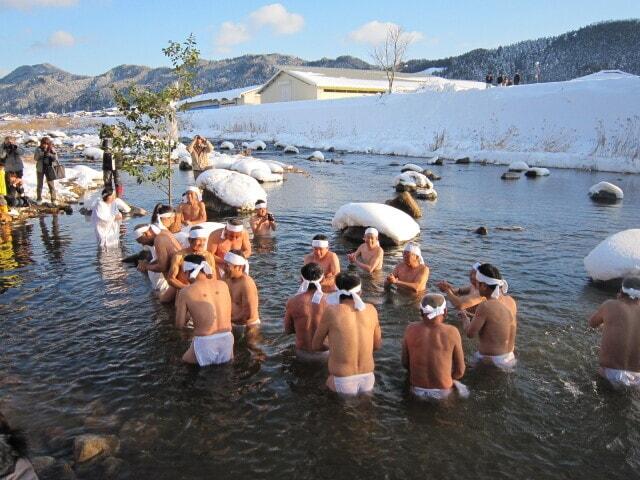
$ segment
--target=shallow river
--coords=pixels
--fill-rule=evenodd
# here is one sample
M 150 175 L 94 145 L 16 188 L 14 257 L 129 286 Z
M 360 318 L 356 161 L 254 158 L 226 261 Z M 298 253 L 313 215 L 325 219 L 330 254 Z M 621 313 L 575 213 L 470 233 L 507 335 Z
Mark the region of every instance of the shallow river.
M 393 196 L 391 182 L 405 158 L 344 154 L 344 165 L 318 164 L 288 157 L 312 175 L 289 175 L 284 185 L 268 187 L 270 208 L 279 222 L 278 239 L 255 245 L 250 267 L 261 294 L 262 339 L 255 350 L 237 344 L 234 364 L 219 368 L 192 369 L 179 363 L 189 338 L 173 329 L 173 310 L 157 303 L 139 272 L 119 262 L 120 258 L 137 250 L 131 232 L 135 219 L 126 223 L 122 251 L 98 252 L 91 227 L 81 215 L 47 217 L 2 231 L 0 254 L 0 376 L 0 410 L 29 433 L 35 453 L 71 459 L 71 439 L 84 432 L 119 433 L 126 472 L 134 478 L 174 479 L 203 478 L 451 478 L 457 474 L 465 478 L 631 478 L 640 475 L 640 398 L 611 391 L 596 378 L 598 333 L 586 329 L 586 319 L 599 303 L 614 294 L 590 286 L 581 260 L 606 235 L 638 225 L 640 206 L 640 176 L 552 169 L 551 177 L 504 182 L 499 179 L 504 167 L 448 165 L 432 169 L 443 177 L 436 185 L 438 202 L 420 202 L 423 209 L 421 243 L 431 271 L 430 291 L 441 278 L 460 286 L 474 260 L 495 262 L 507 279 L 520 308 L 516 354 L 520 361 L 514 374 L 469 368 L 463 380 L 472 390 L 472 398 L 436 405 L 414 401 L 407 395 L 406 378 L 400 363 L 400 344 L 405 325 L 418 317 L 414 298 L 382 291 L 382 277 L 364 279 L 365 299 L 377 305 L 385 345 L 376 355 L 376 388 L 373 397 L 344 401 L 324 390 L 325 371 L 298 364 L 293 357 L 292 338 L 282 334 L 283 303 L 297 289 L 299 266 L 314 233 L 331 233 L 330 220 L 339 206 L 350 201 L 383 201 Z M 626 193 L 625 202 L 615 207 L 594 205 L 585 194 L 591 185 L 602 180 L 615 181 Z M 158 190 L 129 181 L 124 192 L 128 200 L 149 210 L 164 197 Z M 331 235 L 333 247 L 347 268 L 345 253 L 355 247 Z M 385 251 L 385 274 L 402 258 L 399 248 Z M 190 172 L 176 172 L 179 188 L 194 181 Z M 470 231 L 483 224 L 489 228 L 489 235 L 481 238 Z M 463 341 L 467 358 L 474 352 L 475 341 Z M 523 226 L 525 231 L 498 231 L 496 226 Z

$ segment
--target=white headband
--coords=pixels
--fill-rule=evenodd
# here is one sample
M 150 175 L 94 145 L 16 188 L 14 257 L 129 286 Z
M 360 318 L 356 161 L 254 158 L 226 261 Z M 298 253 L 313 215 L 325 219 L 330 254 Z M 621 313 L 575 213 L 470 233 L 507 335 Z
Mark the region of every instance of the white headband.
M 409 243 L 404 247 L 404 252 L 408 252 L 414 254 L 418 257 L 420 265 L 424 265 L 424 259 L 423 259 L 419 245 L 418 245 L 414 243 Z
M 166 212 L 162 214 L 157 214 L 158 218 L 170 218 L 175 216 L 175 212 L 171 211 L 170 212 Z
M 640 290 L 639 290 L 632 288 L 628 288 L 622 287 L 622 292 L 628 296 L 632 299 L 640 299 Z
M 312 243 L 312 247 L 315 248 L 327 248 L 329 247 L 329 243 L 328 240 L 313 240 Z
M 138 239 L 145 235 L 145 233 L 149 230 L 150 226 L 151 225 L 144 225 L 134 230 L 136 240 L 137 239 Z
M 265 202 L 260 202 L 262 203 L 257 203 L 255 206 L 256 209 L 265 208 L 267 208 L 267 203 Z
M 183 272 L 191 271 L 189 278 L 193 280 L 196 279 L 197 275 L 202 271 L 208 276 L 214 275 L 211 267 L 207 261 L 203 260 L 201 263 L 197 264 L 186 261 L 184 261 L 182 269 L 183 269 Z
M 366 306 L 358 294 L 361 290 L 361 285 L 358 285 L 350 290 L 338 290 L 330 295 L 329 294 L 328 303 L 335 305 L 339 304 L 340 299 L 340 295 L 344 295 L 352 297 L 354 304 L 355 309 L 359 311 L 363 311 Z
M 209 238 L 209 233 L 203 228 L 195 228 L 190 230 L 189 235 L 189 239 L 205 238 Z
M 162 229 L 165 229 L 166 231 L 166 227 L 163 226 L 165 225 L 150 224 L 149 227 L 156 235 L 159 235 L 161 233 Z
M 441 305 L 435 308 L 429 305 L 423 306 L 421 304 L 420 308 L 421 312 L 426 315 L 428 319 L 432 319 L 440 315 L 444 315 L 445 311 L 447 307 L 446 304 L 446 299 Z
M 310 285 L 311 284 L 315 285 L 316 289 L 312 299 L 312 303 L 319 304 L 323 296 L 322 288 L 320 283 L 324 278 L 323 274 L 319 279 L 311 281 L 303 278 L 302 284 L 300 286 L 296 294 L 301 294 L 307 292 Z
M 481 262 L 477 262 L 473 264 L 472 268 L 477 271 L 478 271 L 479 267 L 483 264 Z
M 371 235 L 377 237 L 379 236 L 379 234 L 378 230 L 372 227 L 370 227 L 366 229 L 364 234 L 367 235 Z
M 508 284 L 506 280 L 502 279 L 496 279 L 488 277 L 481 273 L 482 272 L 477 271 L 476 276 L 477 281 L 489 285 L 494 285 L 498 287 L 493 290 L 491 297 L 494 298 L 498 298 L 501 294 L 506 294 L 508 291 Z
M 194 186 L 189 186 L 186 190 L 184 197 L 186 200 L 186 195 L 188 192 L 192 192 L 196 194 L 198 201 L 202 201 L 202 197 L 201 192 L 199 188 Z
M 243 231 L 244 230 L 244 226 L 242 224 L 240 225 L 234 225 L 227 223 L 226 225 L 226 229 L 232 232 L 239 233 Z
M 243 257 L 239 255 L 235 254 L 231 252 L 227 252 L 224 256 L 224 261 L 230 264 L 238 266 L 243 266 L 247 265 L 247 260 Z

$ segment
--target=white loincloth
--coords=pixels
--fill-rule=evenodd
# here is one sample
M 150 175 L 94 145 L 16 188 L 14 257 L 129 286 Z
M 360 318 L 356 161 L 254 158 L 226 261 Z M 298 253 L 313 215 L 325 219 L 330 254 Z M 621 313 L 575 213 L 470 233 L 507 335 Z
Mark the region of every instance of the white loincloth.
M 601 375 L 612 384 L 613 387 L 619 388 L 640 387 L 640 372 L 634 372 L 625 370 L 621 370 L 602 367 L 600 370 Z
M 167 290 L 170 286 L 167 281 L 163 273 L 159 272 L 147 271 L 148 277 L 151 283 L 153 290 L 157 292 L 162 293 Z M 156 260 L 155 248 L 152 246 L 145 246 L 144 249 L 150 251 L 152 256 L 152 261 Z
M 491 364 L 503 370 L 509 371 L 516 367 L 517 361 L 513 352 L 506 353 L 506 354 L 490 356 L 492 355 L 484 355 L 479 352 L 475 352 L 472 358 L 472 363 L 474 366 L 480 363 Z
M 232 329 L 233 333 L 239 335 L 243 335 L 249 327 L 258 327 L 261 323 L 260 319 L 256 319 L 246 324 L 237 324 L 233 323 L 232 325 Z
M 342 377 L 333 376 L 336 392 L 345 395 L 357 395 L 363 393 L 367 393 L 373 390 L 375 382 L 375 377 L 372 371 L 371 373 L 360 374 Z
M 417 397 L 422 399 L 441 400 L 448 398 L 455 388 L 458 392 L 458 395 L 462 398 L 469 398 L 470 392 L 467 386 L 456 380 L 453 380 L 454 387 L 449 389 L 428 389 L 415 386 L 411 386 L 411 392 Z
M 224 332 L 206 336 L 195 336 L 193 339 L 193 349 L 198 363 L 201 367 L 214 364 L 221 364 L 229 362 L 233 359 L 233 352 L 234 338 L 232 332 Z
M 321 351 L 309 351 L 296 348 L 296 358 L 301 361 L 308 362 L 327 362 L 329 357 L 329 350 Z

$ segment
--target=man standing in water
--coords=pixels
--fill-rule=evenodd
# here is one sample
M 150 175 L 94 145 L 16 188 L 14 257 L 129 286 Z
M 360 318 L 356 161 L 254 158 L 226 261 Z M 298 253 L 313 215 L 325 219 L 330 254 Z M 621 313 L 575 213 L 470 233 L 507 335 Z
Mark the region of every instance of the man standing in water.
M 250 331 L 256 330 L 260 323 L 258 308 L 259 304 L 258 292 L 254 281 L 246 272 L 247 262 L 240 250 L 231 250 L 225 254 L 224 258 L 225 264 L 225 272 L 224 281 L 226 282 L 230 292 L 232 303 L 231 319 L 234 331 L 240 334 L 244 333 L 248 335 Z
M 187 255 L 196 254 L 204 257 L 206 261 L 209 265 L 215 265 L 215 260 L 212 254 L 206 250 L 206 244 L 209 236 L 205 229 L 200 226 L 195 226 L 190 229 L 189 236 L 189 247 L 176 252 L 171 259 L 171 262 L 167 278 L 168 283 L 173 287 L 179 290 L 189 285 L 188 279 L 182 275 L 182 266 Z M 210 275 L 214 280 L 217 276 L 214 269 Z
M 364 239 L 363 237 L 364 243 L 360 245 L 355 252 L 347 255 L 348 261 L 365 271 L 371 273 L 382 269 L 384 252 L 378 241 L 379 233 L 375 228 L 370 227 L 365 230 Z
M 405 329 L 402 351 L 402 364 L 410 373 L 411 392 L 419 398 L 442 400 L 446 399 L 452 393 L 454 385 L 462 397 L 468 396 L 468 388 L 458 381 L 464 375 L 465 369 L 464 356 L 460 334 L 457 328 L 443 323 L 447 315 L 446 299 L 442 295 L 436 294 L 428 294 L 422 299 L 420 307 L 422 321 L 412 323 Z
M 504 370 L 512 370 L 516 364 L 514 353 L 515 340 L 517 323 L 516 321 L 517 311 L 516 303 L 512 297 L 507 295 L 508 285 L 495 266 L 486 263 L 479 266 L 476 273 L 476 277 L 480 294 L 488 300 L 478 305 L 473 318 L 469 321 L 469 314 L 463 310 L 458 313 L 464 331 L 470 339 L 478 335 L 479 341 L 478 352 L 474 353 L 473 362 L 493 365 Z
M 225 228 L 212 232 L 209 237 L 207 245 L 207 250 L 215 256 L 216 266 L 220 269 L 224 269 L 225 262 L 224 258 L 226 253 L 232 250 L 241 250 L 242 256 L 246 259 L 252 254 L 251 245 L 248 234 L 245 230 L 242 221 L 238 219 L 233 219 L 228 221 Z
M 589 319 L 589 327 L 594 328 L 603 327 L 599 361 L 600 365 L 599 373 L 616 388 L 629 387 L 640 388 L 640 276 L 629 276 L 623 280 L 621 290 L 616 299 L 606 300 Z
M 216 280 L 213 276 L 213 268 L 202 255 L 190 254 L 185 256 L 182 266 L 182 271 L 188 276 L 190 285 L 180 290 L 176 298 L 176 327 L 181 329 L 186 327 L 189 317 L 193 324 L 194 337 L 191 345 L 181 358 L 184 362 L 198 365 L 202 367 L 213 364 L 222 364 L 233 360 L 233 352 L 234 338 L 231 332 L 231 301 L 228 288 L 225 282 Z
M 403 253 L 403 262 L 397 265 L 392 273 L 387 278 L 385 282 L 385 286 L 395 285 L 409 290 L 415 292 L 421 292 L 426 290 L 426 286 L 429 276 L 429 269 L 425 264 L 421 253 L 420 246 L 410 241 L 405 247 Z
M 263 200 L 258 200 L 255 205 L 256 213 L 250 220 L 250 225 L 253 232 L 254 236 L 259 236 L 266 237 L 271 236 L 272 232 L 276 230 L 276 224 L 274 216 L 267 210 L 267 203 Z
M 317 263 L 323 270 L 323 279 L 321 283 L 324 292 L 328 293 L 335 290 L 335 277 L 340 271 L 340 263 L 337 255 L 329 250 L 329 244 L 328 237 L 319 233 L 312 238 L 312 252 L 304 256 L 304 265 L 311 263 Z
M 201 193 L 199 188 L 195 186 L 191 186 L 186 189 L 184 196 L 183 194 L 184 201 L 179 205 L 178 210 L 181 224 L 187 226 L 193 226 L 207 221 L 207 217 L 205 205 L 202 199 Z
M 480 262 L 474 264 L 469 273 L 470 284 L 464 287 L 454 288 L 448 281 L 441 281 L 437 283 L 437 286 L 441 292 L 445 293 L 447 298 L 454 306 L 457 310 L 466 310 L 473 314 L 476 306 L 485 300 L 485 298 L 479 294 L 476 277 L 477 269 L 481 264 Z
M 320 351 L 325 349 L 325 340 L 328 336 L 330 349 L 328 366 L 329 374 L 326 385 L 333 391 L 345 395 L 355 395 L 372 391 L 375 383 L 373 352 L 381 347 L 382 341 L 377 312 L 373 305 L 364 303 L 358 294 L 361 290 L 360 278 L 347 273 L 341 273 L 336 276 L 336 285 L 338 290 L 329 296 L 326 308 L 312 342 L 313 350 Z
M 296 355 L 299 360 L 308 361 L 326 361 L 330 353 L 327 349 L 315 352 L 312 347 L 312 341 L 321 319 L 326 305 L 326 298 L 323 294 L 321 284 L 323 276 L 322 268 L 317 264 L 312 262 L 303 266 L 301 270 L 302 282 L 296 295 L 287 300 L 284 323 L 285 334 L 296 334 Z

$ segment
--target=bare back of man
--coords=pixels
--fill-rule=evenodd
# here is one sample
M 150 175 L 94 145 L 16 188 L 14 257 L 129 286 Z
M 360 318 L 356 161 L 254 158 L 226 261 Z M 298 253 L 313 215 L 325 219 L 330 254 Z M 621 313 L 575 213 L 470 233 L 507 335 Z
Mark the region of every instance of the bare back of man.
M 599 361 L 601 368 L 606 369 L 622 370 L 632 372 L 640 372 L 640 302 L 634 302 L 621 299 L 605 301 L 590 319 L 589 325 L 595 328 L 602 324 L 603 328 Z
M 324 273 L 324 277 L 321 283 L 324 292 L 327 293 L 331 292 L 335 290 L 335 277 L 340 271 L 340 264 L 337 256 L 334 252 L 328 251 L 321 259 L 313 252 L 304 256 L 304 265 L 313 262 L 321 266 Z
M 322 318 L 326 305 L 326 298 L 323 297 L 318 304 L 312 302 L 315 291 L 311 290 L 294 296 L 287 301 L 285 315 L 285 333 L 295 333 L 296 337 L 296 349 L 297 355 L 301 357 L 319 359 L 328 355 L 328 350 L 326 347 L 318 352 L 313 352 L 312 341 L 315 333 Z

